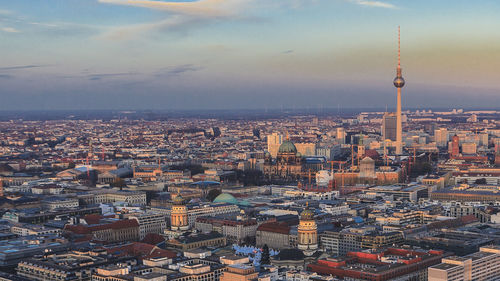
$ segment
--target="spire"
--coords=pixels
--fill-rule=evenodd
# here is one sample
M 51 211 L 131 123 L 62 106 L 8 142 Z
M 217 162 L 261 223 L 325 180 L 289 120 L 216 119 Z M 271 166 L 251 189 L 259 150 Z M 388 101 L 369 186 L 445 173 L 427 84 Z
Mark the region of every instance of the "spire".
M 395 87 L 397 88 L 401 88 L 404 86 L 405 82 L 402 76 L 401 59 L 401 51 L 400 53 L 401 46 L 400 41 L 401 43 L 400 36 L 400 28 L 398 25 L 398 55 L 397 74 L 395 79 L 393 82 Z
M 398 69 L 402 68 L 401 67 L 400 60 L 401 55 L 400 54 L 400 26 L 398 26 Z

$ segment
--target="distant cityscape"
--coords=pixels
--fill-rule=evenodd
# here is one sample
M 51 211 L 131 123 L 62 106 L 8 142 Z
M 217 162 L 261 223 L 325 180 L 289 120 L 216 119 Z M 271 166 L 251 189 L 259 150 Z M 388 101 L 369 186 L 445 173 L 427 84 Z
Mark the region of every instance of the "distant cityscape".
M 500 281 L 500 103 L 491 104 L 491 108 L 476 108 L 465 104 L 460 108 L 434 108 L 431 99 L 427 108 L 411 106 L 404 87 L 411 77 L 403 74 L 404 59 L 398 27 L 397 62 L 391 86 L 395 92 L 387 94 L 387 108 L 374 108 L 366 101 L 358 100 L 359 108 L 345 107 L 339 104 L 256 109 L 168 110 L 135 110 L 132 100 L 130 110 L 74 110 L 0 111 L 0 281 L 367 281 Z M 268 21 L 233 13 L 232 9 L 249 1 L 130 1 L 100 0 L 92 5 L 128 5 L 161 10 L 174 16 L 172 21 L 134 25 L 132 33 L 144 34 L 150 29 L 179 29 L 178 33 L 190 33 L 177 25 L 209 25 L 214 20 Z M 201 66 L 188 64 L 148 74 L 157 79 L 183 80 L 178 75 L 203 70 Z M 80 76 L 92 83 L 104 79 L 147 75 L 133 72 L 93 74 L 86 68 Z M 384 1 L 334 1 L 341 4 L 395 10 L 400 7 Z M 57 28 L 52 37 L 75 35 L 64 30 L 68 22 L 30 23 L 41 28 Z M 14 77 L 9 71 L 48 67 L 44 65 L 0 67 L 0 84 Z M 4 22 L 15 22 L 10 12 L 0 9 L 0 33 L 22 33 L 13 27 L 3 27 Z M 113 41 L 129 34 L 116 25 L 109 30 Z M 127 50 L 120 57 L 120 64 L 131 56 L 134 64 L 141 61 L 135 52 Z M 217 62 L 223 58 L 215 54 L 223 45 L 208 48 Z M 76 25 L 83 34 L 96 27 Z M 127 41 L 124 45 L 147 47 L 135 41 Z M 67 75 L 56 78 L 66 81 L 77 78 Z M 137 81 L 122 85 L 123 90 Z M 280 54 L 292 54 L 293 49 Z M 185 79 L 194 84 L 196 79 Z
M 395 114 L 382 111 L 340 115 L 289 114 L 283 117 L 222 118 L 176 117 L 160 120 L 130 118 L 123 114 L 111 119 L 85 119 L 12 120 L 0 122 L 0 175 L 2 211 L 1 280 L 449 280 L 469 270 L 472 276 L 498 276 L 500 268 L 491 265 L 500 263 L 500 194 L 500 110 L 434 110 L 402 111 L 402 154 L 397 154 L 397 128 Z

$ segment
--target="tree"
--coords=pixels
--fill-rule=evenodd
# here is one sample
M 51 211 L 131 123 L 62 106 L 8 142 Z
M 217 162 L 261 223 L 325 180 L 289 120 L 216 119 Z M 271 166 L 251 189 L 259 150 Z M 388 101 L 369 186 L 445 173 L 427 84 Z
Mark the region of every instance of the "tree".
M 269 247 L 265 244 L 262 250 L 261 258 L 260 263 L 262 265 L 269 265 L 270 263 L 270 258 Z
M 216 197 L 220 195 L 221 193 L 222 192 L 218 189 L 211 189 L 208 193 L 206 198 L 210 201 L 214 201 Z
M 486 178 L 479 178 L 481 179 L 476 179 L 475 182 L 475 184 L 487 184 Z
M 111 185 L 113 186 L 111 187 L 116 187 L 120 189 L 121 191 L 126 185 L 126 184 L 124 180 L 122 178 L 118 177 L 117 177 Z

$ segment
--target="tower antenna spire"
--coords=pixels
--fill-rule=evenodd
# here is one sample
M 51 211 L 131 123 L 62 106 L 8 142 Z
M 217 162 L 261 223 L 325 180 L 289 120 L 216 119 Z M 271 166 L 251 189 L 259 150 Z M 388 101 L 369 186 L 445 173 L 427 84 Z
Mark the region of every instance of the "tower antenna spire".
M 401 68 L 400 59 L 401 56 L 400 51 L 400 26 L 398 26 L 398 68 Z

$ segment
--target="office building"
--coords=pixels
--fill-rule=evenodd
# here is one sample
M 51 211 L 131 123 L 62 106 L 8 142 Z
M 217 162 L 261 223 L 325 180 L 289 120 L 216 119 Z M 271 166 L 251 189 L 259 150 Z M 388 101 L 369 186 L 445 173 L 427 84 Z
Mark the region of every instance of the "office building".
M 383 141 L 389 140 L 394 141 L 396 141 L 397 133 L 397 119 L 396 114 L 391 112 L 392 113 L 386 113 L 383 115 L 381 132 L 382 132 Z
M 499 280 L 500 276 L 500 246 L 485 246 L 480 248 L 479 252 L 460 257 L 456 256 L 447 257 L 442 259 L 442 263 L 429 267 L 428 272 L 428 281 L 461 281 L 484 280 L 492 281 Z

